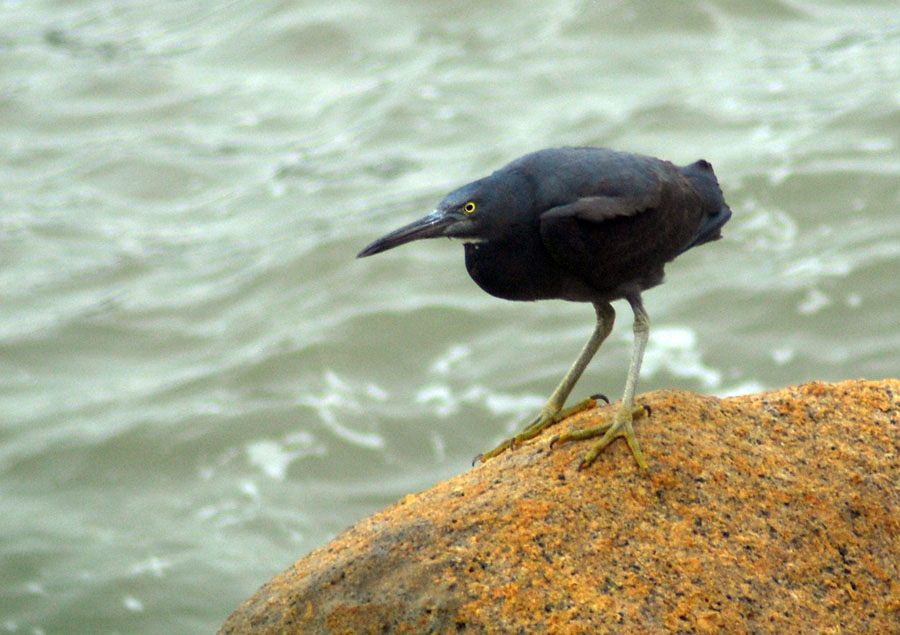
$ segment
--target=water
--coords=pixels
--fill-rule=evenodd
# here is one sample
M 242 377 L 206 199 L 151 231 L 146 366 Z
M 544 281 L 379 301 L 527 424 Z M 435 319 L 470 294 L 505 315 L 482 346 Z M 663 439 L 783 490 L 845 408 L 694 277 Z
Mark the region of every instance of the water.
M 374 237 L 425 214 L 446 191 L 535 148 L 566 144 L 604 145 L 688 163 L 703 156 L 714 164 L 734 213 L 723 241 L 693 251 L 669 267 L 669 282 L 644 297 L 653 324 L 640 389 L 676 388 L 727 396 L 817 379 L 897 376 L 900 355 L 898 261 L 900 257 L 900 12 L 889 3 L 787 2 L 652 2 L 442 3 L 134 2 L 4 0 L 0 10 L 0 630 L 27 633 L 189 633 L 211 631 L 265 580 L 364 515 L 468 468 L 471 457 L 520 425 L 543 401 L 587 338 L 594 318 L 590 307 L 560 302 L 513 304 L 486 296 L 466 277 L 460 246 L 443 241 L 412 245 L 360 262 L 353 255 Z M 629 353 L 631 315 L 623 305 L 615 331 L 574 392 L 620 394 Z

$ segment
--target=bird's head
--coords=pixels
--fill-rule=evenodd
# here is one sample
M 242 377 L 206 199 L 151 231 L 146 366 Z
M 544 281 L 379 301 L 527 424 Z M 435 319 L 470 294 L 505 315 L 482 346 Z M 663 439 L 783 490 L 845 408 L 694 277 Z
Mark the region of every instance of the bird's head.
M 470 242 L 486 241 L 493 237 L 492 229 L 496 215 L 489 214 L 497 205 L 497 190 L 489 186 L 488 179 L 481 179 L 457 189 L 445 196 L 433 212 L 374 241 L 360 252 L 357 257 L 367 257 L 415 240 L 442 237 L 461 239 Z

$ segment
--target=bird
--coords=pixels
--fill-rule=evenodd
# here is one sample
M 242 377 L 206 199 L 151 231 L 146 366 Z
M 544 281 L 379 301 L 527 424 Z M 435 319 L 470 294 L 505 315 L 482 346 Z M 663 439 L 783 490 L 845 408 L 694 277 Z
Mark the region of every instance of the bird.
M 596 147 L 558 147 L 534 151 L 446 195 L 431 213 L 372 242 L 358 253 L 358 259 L 371 256 L 419 239 L 446 237 L 463 241 L 466 269 L 475 283 L 490 295 L 510 301 L 533 301 L 551 299 L 592 303 L 596 314 L 596 324 L 590 338 L 539 413 L 518 434 L 474 458 L 483 462 L 532 439 L 571 414 L 593 407 L 602 395 L 596 395 L 564 409 L 569 394 L 613 326 L 616 314 L 611 302 L 625 299 L 634 313 L 632 352 L 621 403 L 609 422 L 552 437 L 550 445 L 597 438 L 577 468 L 588 468 L 611 442 L 623 436 L 639 468 L 646 473 L 649 468 L 633 430 L 633 421 L 650 414 L 648 409 L 635 405 L 635 392 L 650 325 L 641 294 L 663 282 L 665 265 L 687 250 L 721 238 L 721 228 L 732 216 L 711 164 L 702 158 L 684 167 L 650 156 Z

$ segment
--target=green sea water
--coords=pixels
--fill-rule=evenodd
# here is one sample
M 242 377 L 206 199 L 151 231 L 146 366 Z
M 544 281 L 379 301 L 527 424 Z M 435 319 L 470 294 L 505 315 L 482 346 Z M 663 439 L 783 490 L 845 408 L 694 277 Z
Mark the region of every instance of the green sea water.
M 192 633 L 213 631 L 257 586 L 358 519 L 405 495 L 470 468 L 470 459 L 516 429 L 541 405 L 588 337 L 595 319 L 589 306 L 561 302 L 509 303 L 485 295 L 466 275 L 460 245 L 445 241 L 418 243 L 360 262 L 354 254 L 371 240 L 430 211 L 445 192 L 540 147 L 587 144 L 650 154 L 684 164 L 702 157 L 713 163 L 734 215 L 720 241 L 691 251 L 668 267 L 668 283 L 644 295 L 652 325 L 639 390 L 673 388 L 726 396 L 815 380 L 897 377 L 900 371 L 900 8 L 886 2 L 726 1 L 672 3 L 599 1 L 412 3 L 242 1 L 182 2 L 0 0 L 0 633 Z M 572 394 L 621 394 L 631 342 L 631 311 L 622 303 L 616 328 Z M 637 434 L 651 462 L 654 443 Z

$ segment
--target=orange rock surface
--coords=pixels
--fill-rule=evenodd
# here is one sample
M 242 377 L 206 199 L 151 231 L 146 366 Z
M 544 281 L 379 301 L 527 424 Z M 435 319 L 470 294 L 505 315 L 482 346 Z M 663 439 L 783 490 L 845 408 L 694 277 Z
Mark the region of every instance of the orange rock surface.
M 637 401 L 652 408 L 652 417 L 637 422 L 635 430 L 650 464 L 649 476 L 641 474 L 623 441 L 614 442 L 586 471 L 575 471 L 590 442 L 547 448 L 553 431 L 422 493 L 411 496 L 360 522 L 268 582 L 230 616 L 219 633 L 404 633 L 509 632 L 538 633 L 656 632 L 803 633 L 841 632 L 900 633 L 900 380 L 814 383 L 766 393 L 721 399 L 674 391 L 646 392 Z M 611 414 L 615 404 L 583 413 L 560 423 L 557 430 L 594 425 Z

